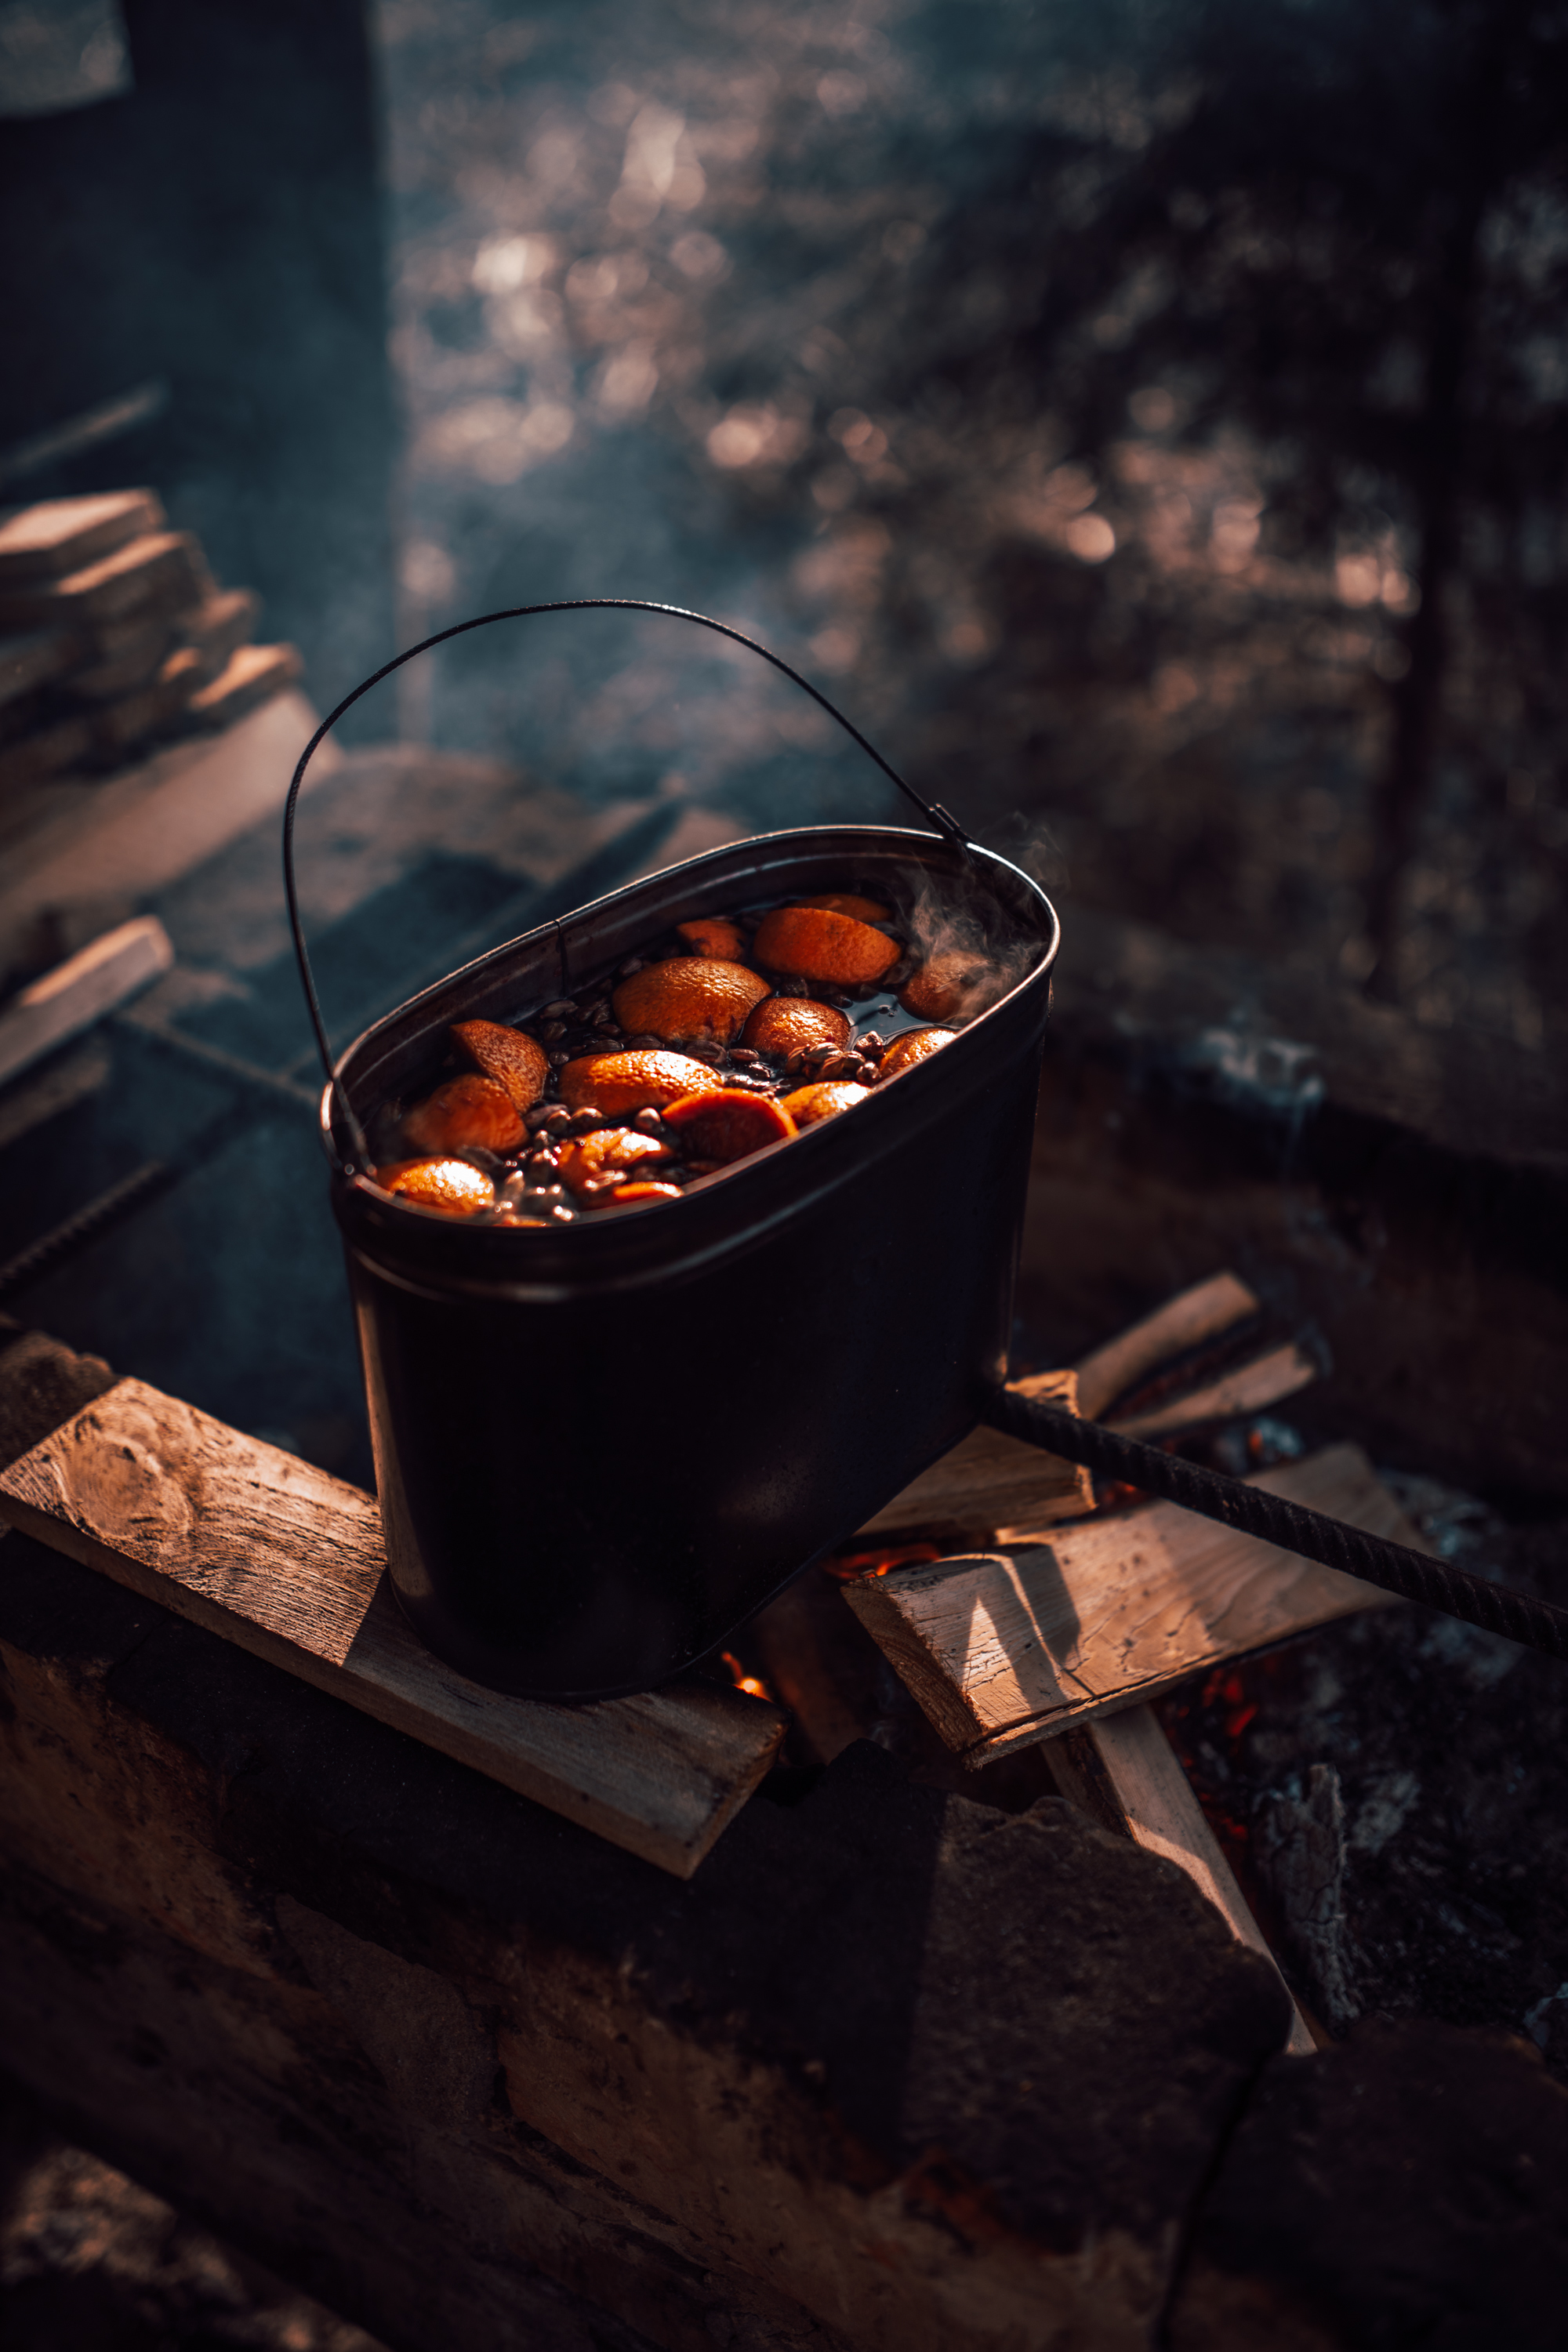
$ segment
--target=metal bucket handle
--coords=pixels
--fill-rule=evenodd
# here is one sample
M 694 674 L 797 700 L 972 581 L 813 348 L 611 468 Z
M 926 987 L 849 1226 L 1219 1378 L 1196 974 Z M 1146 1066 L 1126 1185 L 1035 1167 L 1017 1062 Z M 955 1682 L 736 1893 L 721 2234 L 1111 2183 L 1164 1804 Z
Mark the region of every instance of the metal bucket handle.
M 422 653 L 459 635 L 497 622 L 562 611 L 620 610 L 665 614 L 700 625 L 753 652 L 803 689 L 843 729 L 920 812 L 939 835 L 952 840 L 967 857 L 969 845 L 961 825 L 940 803 L 928 803 L 823 694 L 780 656 L 730 625 L 694 611 L 641 599 L 584 597 L 499 611 L 453 625 L 398 655 L 352 690 L 321 723 L 299 760 L 289 785 L 284 811 L 282 853 L 289 921 L 307 1007 L 328 1087 L 335 1089 L 336 1075 L 308 953 L 299 904 L 294 861 L 294 828 L 297 802 L 306 771 L 317 750 L 349 709 L 373 688 Z M 342 1106 L 361 1166 L 369 1167 L 369 1156 L 363 1133 L 345 1097 Z

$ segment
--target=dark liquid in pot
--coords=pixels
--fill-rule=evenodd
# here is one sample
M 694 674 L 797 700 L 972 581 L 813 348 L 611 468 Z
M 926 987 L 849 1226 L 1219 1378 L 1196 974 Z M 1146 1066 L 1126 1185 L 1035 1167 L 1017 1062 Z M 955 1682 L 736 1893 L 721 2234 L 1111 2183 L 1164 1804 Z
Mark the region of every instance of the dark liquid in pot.
M 676 1204 L 690 1185 L 715 1181 L 759 1150 L 780 1146 L 824 1117 L 850 1116 L 869 1093 L 942 1046 L 1021 978 L 1031 954 L 968 908 L 934 903 L 924 877 L 915 877 L 903 904 L 855 889 L 747 907 L 674 926 L 574 996 L 521 1010 L 510 1023 L 461 1023 L 447 1033 L 451 1051 L 421 1088 L 382 1105 L 371 1126 L 378 1183 L 415 1206 L 490 1223 L 533 1228 Z

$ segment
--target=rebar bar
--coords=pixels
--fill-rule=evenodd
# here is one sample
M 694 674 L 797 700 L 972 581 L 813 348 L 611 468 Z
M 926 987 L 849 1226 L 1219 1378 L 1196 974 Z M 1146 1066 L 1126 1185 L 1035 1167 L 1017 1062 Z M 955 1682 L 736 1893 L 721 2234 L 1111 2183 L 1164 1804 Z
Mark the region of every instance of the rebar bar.
M 1054 1406 L 1004 1388 L 986 1414 L 990 1424 L 1009 1435 L 1279 1547 L 1552 1656 L 1568 1658 L 1568 1610 L 1462 1570 L 1448 1562 L 1365 1532 L 1254 1485 L 1235 1479 Z

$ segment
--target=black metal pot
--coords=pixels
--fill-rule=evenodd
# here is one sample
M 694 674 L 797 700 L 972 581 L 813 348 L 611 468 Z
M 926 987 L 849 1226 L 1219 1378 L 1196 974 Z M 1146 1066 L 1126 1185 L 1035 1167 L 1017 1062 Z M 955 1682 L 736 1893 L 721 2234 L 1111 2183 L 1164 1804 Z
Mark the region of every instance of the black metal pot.
M 975 1424 L 1005 1375 L 1038 1073 L 1059 926 L 1037 886 L 1007 862 L 943 834 L 876 826 L 823 826 L 766 835 L 668 868 L 489 954 L 378 1022 L 342 1055 L 321 1113 L 358 1322 L 391 1579 L 402 1607 L 430 1648 L 477 1682 L 527 1696 L 577 1700 L 653 1687 L 712 1650 L 810 1560 L 853 1532 Z M 391 1199 L 365 1180 L 362 1129 L 378 1103 L 430 1075 L 448 1022 L 517 1018 L 559 994 L 581 992 L 675 919 L 826 887 L 869 887 L 916 867 L 990 898 L 1039 952 L 1026 979 L 940 1053 L 881 1085 L 863 1105 L 653 1208 L 550 1229 L 474 1226 Z

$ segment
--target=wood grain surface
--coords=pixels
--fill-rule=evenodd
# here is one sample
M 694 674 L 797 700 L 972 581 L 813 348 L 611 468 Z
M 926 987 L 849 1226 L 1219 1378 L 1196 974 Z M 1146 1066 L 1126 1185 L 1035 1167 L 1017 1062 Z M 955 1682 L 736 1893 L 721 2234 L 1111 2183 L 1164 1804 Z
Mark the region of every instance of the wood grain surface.
M 372 1496 L 135 1380 L 121 1381 L 0 1475 L 0 1513 L 11 1525 L 671 1873 L 689 1877 L 768 1769 L 787 1720 L 777 1707 L 738 1692 L 681 1688 L 574 1706 L 510 1697 L 469 1682 L 427 1652 L 401 1616 L 386 1581 L 379 1511 Z
M 1107 1407 L 1161 1363 L 1223 1333 L 1261 1311 L 1258 1297 L 1235 1275 L 1226 1270 L 1183 1292 L 1079 1360 L 1078 1410 L 1088 1419 L 1101 1419 Z
M 1149 1503 L 1065 1530 L 1048 1544 L 897 1570 L 846 1586 L 844 1595 L 949 1745 L 974 1767 L 1039 1740 L 1082 1718 L 1131 1704 L 1201 1668 L 1360 1609 L 1388 1604 L 1379 1590 L 1165 1503 Z M 1266 1473 L 1249 1482 L 1418 1549 L 1421 1542 L 1358 1448 L 1344 1444 Z
M 1027 1524 L 1034 1529 L 1083 1515 L 1094 1507 L 1089 1472 L 996 1430 L 978 1428 L 914 1481 L 859 1531 L 863 1535 L 892 1541 L 929 1528 L 952 1528 L 985 1538 L 1003 1524 Z M 1071 1371 L 1051 1371 L 1013 1384 L 1023 1393 L 1077 1411 L 1077 1376 Z
M 1087 1728 L 1133 1842 L 1180 1866 L 1224 1917 L 1237 1938 L 1279 1967 L 1194 1792 L 1184 1768 L 1153 1709 L 1145 1703 L 1095 1720 Z M 1305 2020 L 1292 1999 L 1292 2025 L 1286 2047 L 1289 2055 L 1311 2055 L 1317 2045 Z

